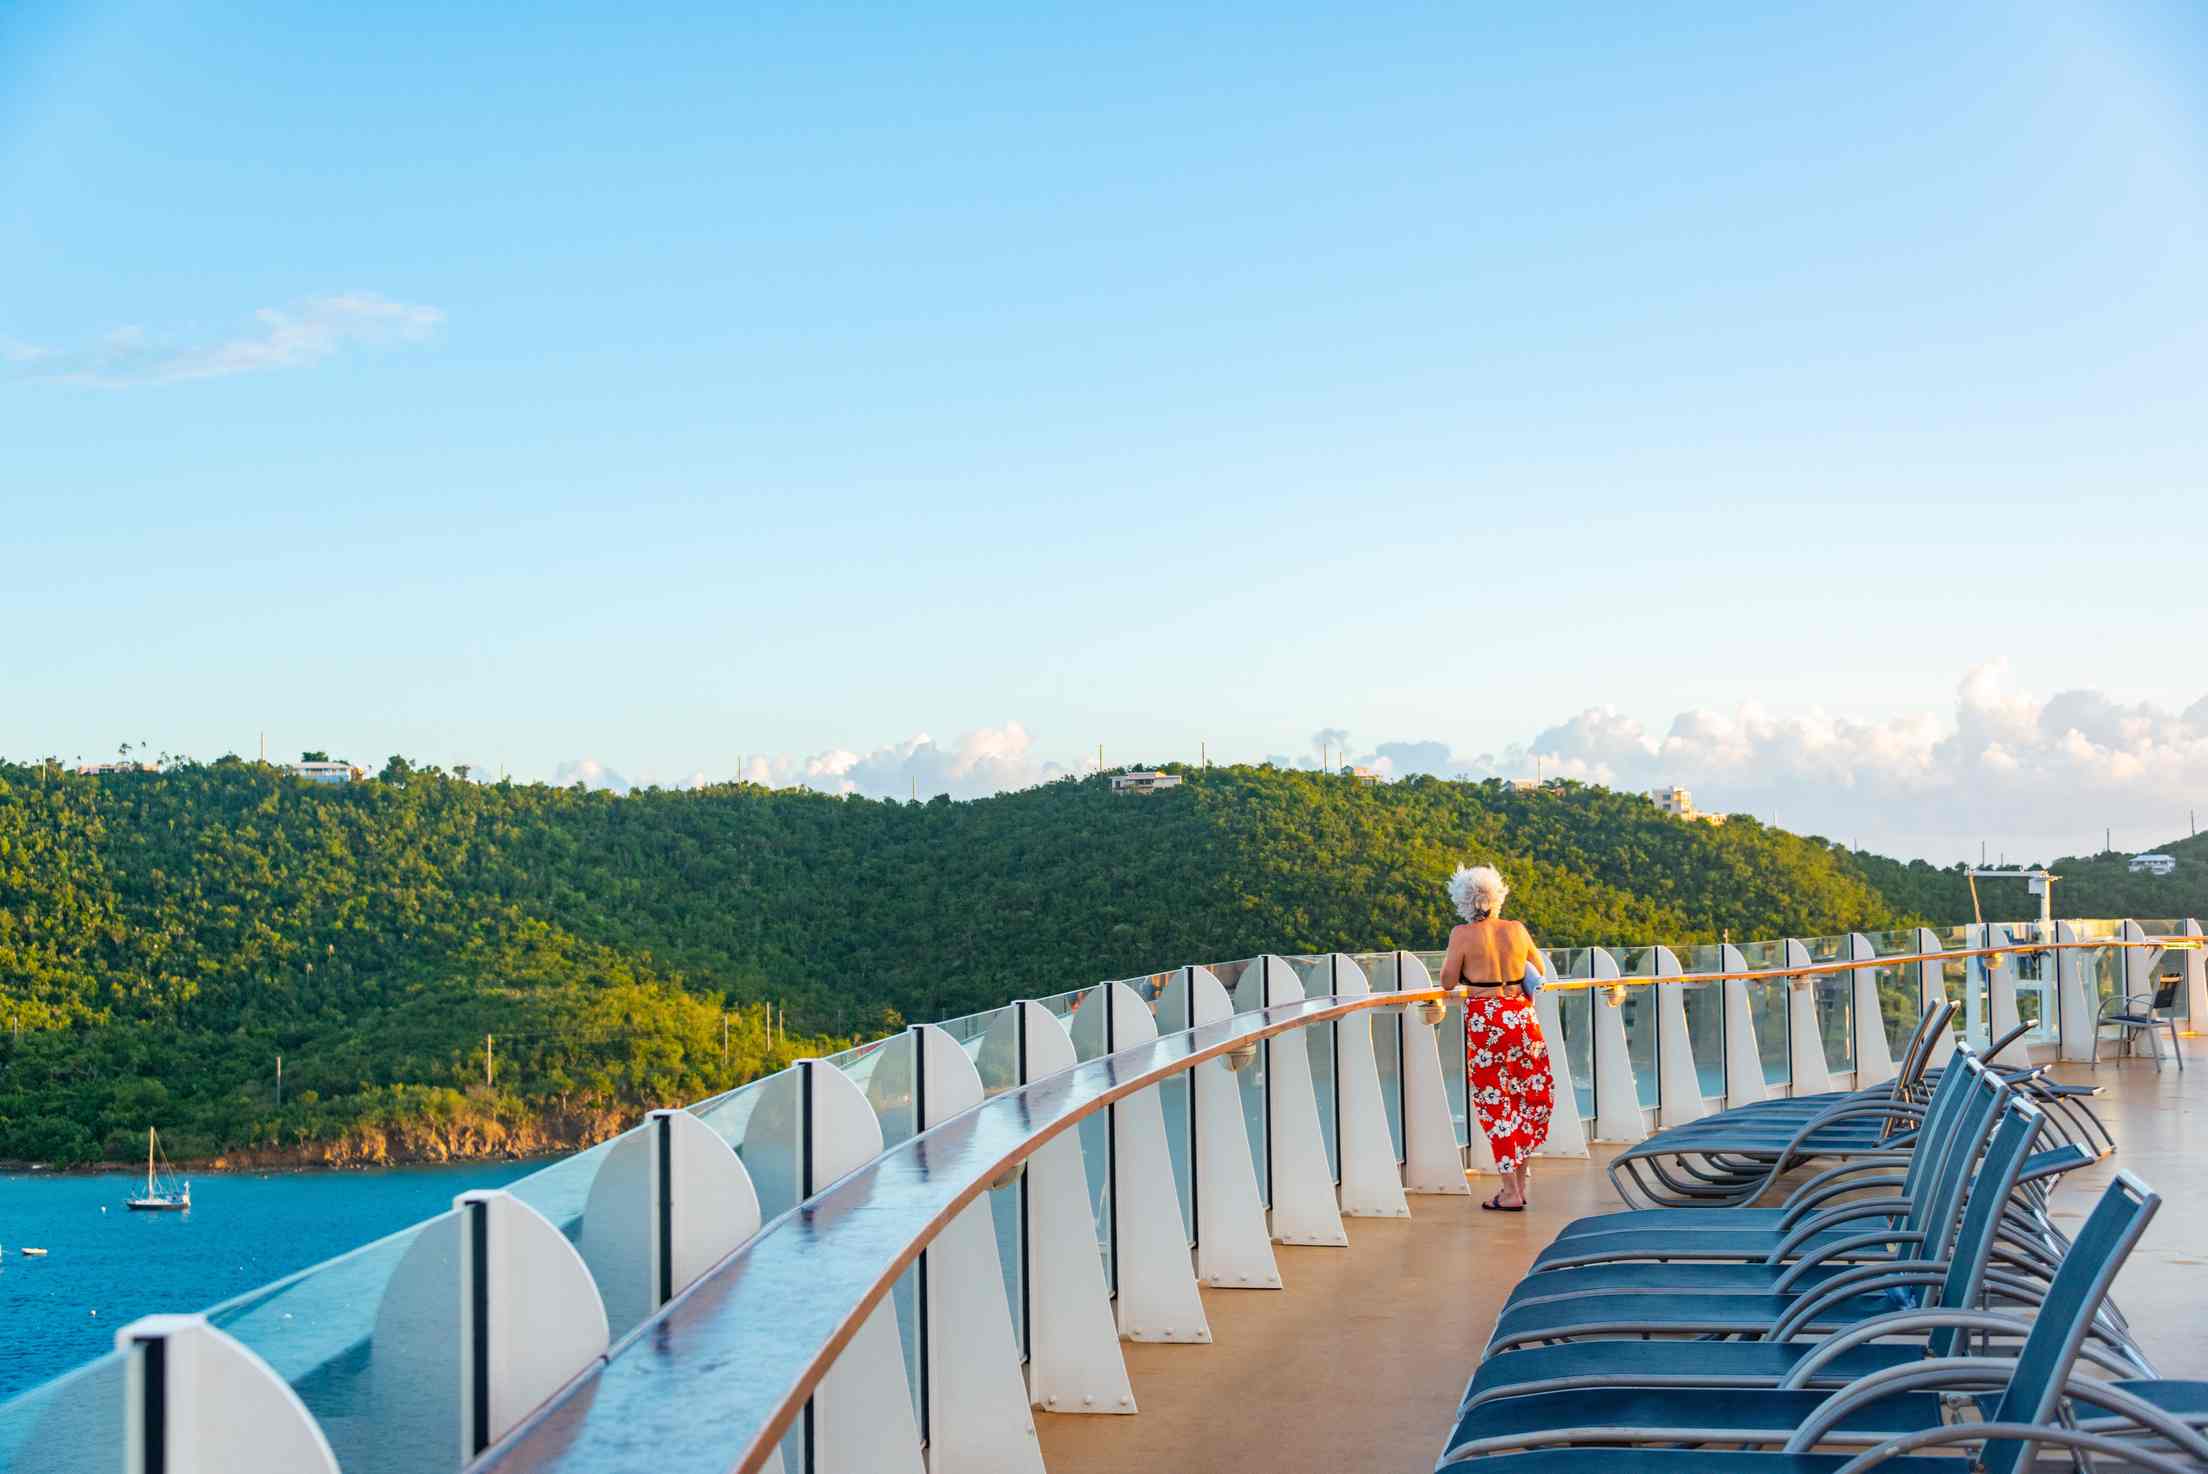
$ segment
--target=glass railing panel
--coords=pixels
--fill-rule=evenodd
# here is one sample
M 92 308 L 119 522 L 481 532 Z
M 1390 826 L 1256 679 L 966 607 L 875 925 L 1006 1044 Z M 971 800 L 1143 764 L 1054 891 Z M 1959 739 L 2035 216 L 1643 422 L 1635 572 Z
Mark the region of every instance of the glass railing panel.
M 1203 964 L 1220 982 L 1231 998 L 1236 994 L 1246 973 L 1258 964 L 1259 959 L 1252 958 L 1207 964 Z
M 1853 973 L 1815 974 L 1809 984 L 1822 1047 L 1822 1057 L 1830 1071 L 1852 1072 L 1856 1067 L 1853 1031 Z M 1851 941 L 1847 935 L 1800 938 L 1813 966 L 1849 961 L 1852 956 Z
M 207 1320 L 252 1350 L 289 1384 L 321 1426 L 345 1474 L 420 1474 L 458 1467 L 462 1378 L 453 1331 L 461 1227 L 456 1209 L 213 1308 Z
M 1094 986 L 1064 992 L 1032 1000 L 1063 1022 L 1070 1023 L 1074 1014 L 1095 991 Z
M 1849 936 L 1844 935 L 1799 938 L 1808 954 L 1811 963 L 1816 964 L 1845 961 L 1851 957 Z
M 1791 1084 L 1790 1013 L 1787 981 L 1777 977 L 1770 979 L 1751 979 L 1746 982 L 1747 1002 L 1756 1035 L 1761 1066 L 1767 1086 Z M 1786 966 L 1784 941 L 1740 943 L 1737 948 L 1747 969 L 1758 972 Z
M 1374 1010 L 1369 1016 L 1376 1067 L 1395 1160 L 1404 1161 L 1402 1110 L 1402 1025 L 1398 1009 Z M 1358 954 L 1354 957 L 1375 993 L 1397 991 L 1399 971 L 1394 952 Z
M 1327 954 L 1282 954 L 1302 986 L 1306 997 L 1331 996 L 1334 990 L 1332 957 Z
M 916 1037 L 908 1032 L 869 1042 L 821 1060 L 846 1075 L 865 1096 L 881 1127 L 885 1152 L 900 1145 L 919 1133 L 917 1049 Z M 922 1344 L 919 1299 L 919 1267 L 917 1262 L 902 1273 L 892 1286 L 892 1300 L 905 1359 L 906 1385 L 913 1399 L 916 1420 L 925 1427 L 924 1382 L 920 1360 Z
M 2147 985 L 2148 992 L 2155 992 L 2174 981 L 2177 985 L 2169 1009 L 2157 1011 L 2189 1023 L 2189 995 L 2185 985 L 2184 958 L 2189 954 L 2183 951 L 2169 950 L 2164 952 L 2155 967 Z M 2189 936 L 2186 918 L 2139 918 L 2135 921 L 2149 940 Z
M 641 1127 L 512 1182 L 507 1190 L 552 1222 L 579 1250 L 583 1249 L 587 1201 L 601 1169 L 619 1142 L 645 1128 Z M 626 1234 L 596 1235 L 585 1258 L 606 1310 L 610 1335 L 617 1339 L 651 1315 L 649 1244 Z
M 730 1145 L 744 1165 L 759 1198 L 763 1219 L 769 1221 L 796 1206 L 801 1193 L 799 1076 L 794 1066 L 691 1108 L 692 1113 Z
M 1112 1119 L 1106 1112 L 1084 1118 L 1076 1127 L 1091 1204 L 1094 1232 L 1108 1287 L 1116 1294 L 1116 1266 L 1114 1262 L 1113 1206 L 1111 1196 L 1113 1173 Z M 1104 1027 L 1104 984 L 1078 994 L 1064 1015 L 1075 1044 L 1076 1058 L 1082 1061 L 1098 1058 L 1109 1052 L 1107 1031 Z M 1083 1009 L 1098 1011 L 1083 1015 Z
M 1919 963 L 1881 963 L 1871 969 L 1890 1058 L 1898 1065 L 1922 1017 Z M 1876 957 L 1909 956 L 1919 953 L 1919 937 L 1915 931 L 1891 931 L 1866 934 Z
M 1638 1102 L 1645 1109 L 1655 1109 L 1660 1102 L 1659 998 L 1654 987 L 1630 987 L 1621 1008 L 1628 1055 L 1635 1077 Z M 1629 978 L 1655 977 L 1658 958 L 1656 948 L 1650 946 L 1611 949 L 1623 975 Z
M 1157 1087 L 1182 1222 L 1187 1229 L 1192 1248 L 1202 1229 L 1195 1210 L 1191 1155 L 1193 1147 L 1193 1100 L 1189 1073 L 1184 1071 L 1166 1077 Z M 1157 1000 L 1153 1005 L 1160 1038 L 1185 1031 L 1192 1026 L 1186 1013 L 1193 992 L 1185 987 L 1168 992 L 1176 974 L 1159 974 L 1152 981 L 1156 986 Z
M 601 1166 L 614 1147 L 618 1137 L 557 1161 L 508 1184 L 508 1192 L 541 1213 L 572 1242 L 579 1240 L 588 1195 Z
M 2077 949 L 2073 954 L 2076 958 L 2088 1010 L 2097 1017 L 2103 1005 L 2124 995 L 2126 991 L 2125 949 L 2115 946 L 2096 946 Z M 2113 936 L 2114 923 L 2107 924 L 2110 929 L 2091 937 L 2082 930 L 2086 923 L 2072 923 L 2079 929 L 2079 940 L 2102 940 Z
M 2036 1041 L 2054 1040 L 2058 1033 L 2058 952 L 2012 952 L 2001 959 L 2013 979 L 2018 1022 L 2030 1028 L 2029 1038 Z M 2054 940 L 2054 928 L 2032 923 L 2009 923 L 2004 927 L 2008 943 L 2023 946 L 2038 946 Z
M 1957 1011 L 1950 1026 L 1957 1037 L 1982 1050 L 1988 1043 L 1987 1026 L 1990 1017 L 1989 974 L 1984 957 L 1960 956 L 1942 962 L 1941 982 L 1944 994 Z M 1958 926 L 1938 930 L 1943 950 L 1966 953 L 1984 945 L 1983 933 L 1977 926 Z
M 1008 1012 L 1009 1004 L 942 1021 L 937 1026 L 966 1048 L 970 1057 L 974 1055 L 979 1042 L 988 1035 L 990 1028 Z
M 1458 1145 L 1469 1145 L 1472 1126 L 1466 1094 L 1467 1085 L 1464 1008 L 1460 998 L 1448 1001 L 1444 1019 L 1434 1027 L 1434 1039 L 1439 1057 L 1446 1098 L 1453 1118 Z M 1439 984 L 1445 952 L 1436 950 L 1413 952 L 1435 984 Z
M 1331 1177 L 1338 1183 L 1341 1177 L 1338 1137 L 1338 1114 L 1335 1084 L 1336 1022 L 1319 1022 L 1279 1037 L 1275 1042 L 1286 1043 L 1300 1037 L 1308 1055 L 1321 1136 Z
M 1257 1044 L 1254 1057 L 1234 1072 L 1261 1203 L 1271 1206 L 1271 1152 L 1266 1085 L 1277 1040 L 1263 1040 Z M 1252 1011 L 1261 1005 L 1255 968 L 1244 974 L 1244 982 L 1233 997 L 1238 1012 Z M 1289 1043 L 1301 1044 L 1291 1036 Z
M 1853 1072 L 1857 1067 L 1854 1033 L 1854 972 L 1815 976 L 1811 983 L 1815 1015 L 1821 1036 L 1822 1057 L 1830 1070 L 1837 1072 Z
M 114 1474 L 126 1468 L 125 1423 L 129 1353 L 112 1350 L 0 1405 L 0 1474 Z
M 1694 1059 L 1699 1090 L 1704 1100 L 1722 1100 L 1726 1092 L 1725 1071 L 1724 989 L 1721 983 L 1682 984 L 1682 1003 L 1690 1049 Z M 1713 944 L 1672 948 L 1684 974 L 1723 972 L 1723 958 L 1719 947 Z
M 987 1100 L 1020 1086 L 1016 1010 L 1009 1005 L 961 1019 L 962 1044 L 973 1058 Z M 1027 1327 L 1024 1309 L 1024 1196 L 1020 1180 L 990 1189 L 988 1195 L 1013 1327 L 1023 1361 L 1027 1354 Z
M 1594 1009 L 1599 1005 L 1594 990 L 1566 991 L 1558 995 L 1558 1013 L 1564 1048 L 1564 1055 L 1574 1107 L 1583 1120 L 1592 1120 L 1595 1110 L 1593 1074 Z M 1557 1054 L 1551 1050 L 1552 1078 Z

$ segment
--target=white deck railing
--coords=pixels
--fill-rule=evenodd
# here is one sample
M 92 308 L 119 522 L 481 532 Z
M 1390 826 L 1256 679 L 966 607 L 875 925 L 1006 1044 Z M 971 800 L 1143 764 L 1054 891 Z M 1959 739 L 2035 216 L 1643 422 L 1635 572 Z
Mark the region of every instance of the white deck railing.
M 1460 1009 L 1429 1027 L 1404 995 L 1431 996 L 1437 953 L 1388 952 L 1253 958 L 1120 980 L 908 1031 L 776 1074 L 685 1110 L 654 1111 L 634 1130 L 493 1192 L 464 1193 L 449 1212 L 196 1316 L 149 1317 L 121 1330 L 115 1352 L 0 1407 L 0 1471 L 154 1474 L 611 1470 L 875 1474 L 879 1471 L 1038 1471 L 1031 1409 L 1107 1416 L 1137 1411 L 1121 1340 L 1209 1341 L 1200 1290 L 1279 1290 L 1274 1242 L 1348 1246 L 1347 1220 L 1408 1214 L 1407 1194 L 1462 1193 L 1487 1152 L 1466 1111 Z M 2207 951 L 2162 949 L 2158 939 L 2202 937 L 2197 920 L 1992 926 L 1686 948 L 1582 948 L 1549 953 L 1551 983 L 1535 996 L 1564 1090 L 1546 1153 L 1585 1155 L 1589 1138 L 1628 1141 L 1726 1104 L 1882 1081 L 1926 1003 L 1945 996 L 1978 1042 L 2025 1023 L 2042 1053 L 2089 1058 L 2099 1002 L 2181 969 L 2180 1016 L 2208 1019 Z

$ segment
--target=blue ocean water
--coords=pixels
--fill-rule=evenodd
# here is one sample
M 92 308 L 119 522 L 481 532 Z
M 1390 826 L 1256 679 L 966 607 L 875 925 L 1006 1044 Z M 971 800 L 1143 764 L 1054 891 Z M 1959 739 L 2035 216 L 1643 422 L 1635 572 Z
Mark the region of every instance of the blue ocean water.
M 0 1174 L 0 1400 L 111 1350 L 115 1330 L 142 1314 L 196 1311 L 441 1212 L 465 1189 L 500 1186 L 544 1164 L 535 1162 L 486 1162 L 454 1166 L 342 1172 L 190 1173 L 194 1207 L 186 1213 L 131 1213 L 124 1200 L 143 1187 L 142 1175 Z M 48 1249 L 43 1258 L 22 1256 L 23 1245 Z

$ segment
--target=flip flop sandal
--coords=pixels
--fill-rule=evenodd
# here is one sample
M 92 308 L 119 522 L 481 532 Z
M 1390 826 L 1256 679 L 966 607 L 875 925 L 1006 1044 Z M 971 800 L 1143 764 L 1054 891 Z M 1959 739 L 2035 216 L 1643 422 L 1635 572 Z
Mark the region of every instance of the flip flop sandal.
M 1508 1212 L 1513 1213 L 1525 1211 L 1525 1204 L 1509 1205 L 1501 1203 L 1499 1191 L 1495 1196 L 1482 1202 L 1480 1206 L 1483 1211 Z

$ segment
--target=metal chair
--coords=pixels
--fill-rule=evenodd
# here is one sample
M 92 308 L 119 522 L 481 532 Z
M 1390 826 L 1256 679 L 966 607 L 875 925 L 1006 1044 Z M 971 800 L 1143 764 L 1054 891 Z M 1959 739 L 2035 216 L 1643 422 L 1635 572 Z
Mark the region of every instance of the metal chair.
M 2101 1005 L 2093 1034 L 2093 1063 L 2097 1067 L 2102 1028 L 2113 1026 L 2119 1029 L 2124 1053 L 2131 1054 L 2136 1036 L 2142 1032 L 2146 1034 L 2157 1073 L 2162 1067 L 2159 1032 L 2167 1030 L 2171 1049 L 2182 1072 L 2184 1065 L 2175 1019 L 2171 1012 L 2182 979 L 2175 975 L 2164 975 L 2154 993 L 2136 993 L 2108 999 Z

